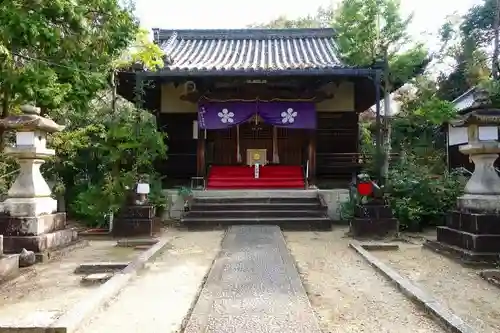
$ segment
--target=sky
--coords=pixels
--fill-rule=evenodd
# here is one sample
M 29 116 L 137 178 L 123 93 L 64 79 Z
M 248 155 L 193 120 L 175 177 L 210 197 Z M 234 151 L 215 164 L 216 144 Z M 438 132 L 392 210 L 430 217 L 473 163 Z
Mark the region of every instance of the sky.
M 136 0 L 136 13 L 139 17 L 143 27 L 149 30 L 153 28 L 178 29 L 190 29 L 243 28 L 250 24 L 267 22 L 281 15 L 285 15 L 289 18 L 294 18 L 314 13 L 321 6 L 335 5 L 340 0 L 254 0 L 246 1 L 224 0 L 182 0 L 178 1 L 158 0 Z M 457 12 L 461 14 L 480 0 L 401 0 L 403 14 L 408 15 L 414 13 L 414 19 L 410 28 L 410 32 L 416 39 L 424 41 L 428 38 L 428 33 L 436 33 L 447 16 Z
M 254 23 L 265 23 L 283 15 L 289 18 L 295 18 L 315 13 L 320 6 L 324 7 L 337 4 L 341 0 L 251 0 L 247 1 L 223 0 L 182 0 L 178 1 L 158 0 L 135 0 L 136 14 L 139 18 L 142 27 L 149 30 L 153 28 L 176 29 L 222 29 L 243 28 Z M 457 14 L 462 15 L 473 5 L 482 2 L 481 0 L 401 0 L 402 15 L 414 15 L 413 20 L 409 28 L 409 32 L 417 42 L 424 42 L 431 52 L 438 50 L 440 45 L 436 36 L 439 29 L 449 15 Z M 396 102 L 392 101 L 391 113 L 397 113 L 398 107 Z

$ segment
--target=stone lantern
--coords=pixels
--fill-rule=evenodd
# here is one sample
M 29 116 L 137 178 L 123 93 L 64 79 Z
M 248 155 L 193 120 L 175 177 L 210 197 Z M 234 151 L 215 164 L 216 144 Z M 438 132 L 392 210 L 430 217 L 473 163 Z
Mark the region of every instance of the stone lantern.
M 485 90 L 477 89 L 474 97 L 475 101 L 472 106 L 459 112 L 457 119 L 450 123 L 455 127 L 467 127 L 468 142 L 459 147 L 460 152 L 467 155 L 474 164 L 474 171 L 466 185 L 462 196 L 457 199 L 457 210 L 449 213 L 446 226 L 437 228 L 437 241 L 430 241 L 425 244 L 437 251 L 450 253 L 464 261 L 497 261 L 500 254 L 500 178 L 495 168 L 494 164 L 500 154 L 500 144 L 498 140 L 498 127 L 500 123 L 500 109 L 493 108 Z
M 5 154 L 15 157 L 20 167 L 18 175 L 8 192 L 8 196 L 3 205 L 3 212 L 0 216 L 0 234 L 4 234 L 4 250 L 8 253 L 19 253 L 23 248 L 39 253 L 54 247 L 60 247 L 75 240 L 77 235 L 75 230 L 66 229 L 66 222 L 65 213 L 57 213 L 57 201 L 51 197 L 51 190 L 40 171 L 41 165 L 49 158 L 55 155 L 55 150 L 46 148 L 47 134 L 63 130 L 64 127 L 47 118 L 40 116 L 40 109 L 30 105 L 21 106 L 22 115 L 12 115 L 0 121 L 0 126 L 7 130 L 14 130 L 16 135 L 15 145 L 5 148 Z

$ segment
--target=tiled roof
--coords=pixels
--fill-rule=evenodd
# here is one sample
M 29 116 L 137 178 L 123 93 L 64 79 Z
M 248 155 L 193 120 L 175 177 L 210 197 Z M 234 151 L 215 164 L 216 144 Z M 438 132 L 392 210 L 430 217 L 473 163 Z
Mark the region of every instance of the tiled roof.
M 340 59 L 334 37 L 335 33 L 333 29 L 256 29 L 234 30 L 166 30 L 154 29 L 155 40 L 164 51 L 169 61 L 163 71 L 188 72 L 229 72 L 233 71 L 240 72 L 270 73 L 292 71 L 316 71 L 346 68 Z
M 454 100 L 452 102 L 457 110 L 458 111 L 464 110 L 465 109 L 471 106 L 474 102 L 475 101 L 474 94 L 476 87 L 472 87 Z

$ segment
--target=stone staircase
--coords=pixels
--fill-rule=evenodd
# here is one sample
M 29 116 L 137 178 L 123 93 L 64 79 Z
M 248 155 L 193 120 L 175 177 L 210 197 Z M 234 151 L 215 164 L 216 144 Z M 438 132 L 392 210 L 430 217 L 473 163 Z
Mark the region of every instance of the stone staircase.
M 331 230 L 331 222 L 327 215 L 327 207 L 322 201 L 316 191 L 297 190 L 283 191 L 270 191 L 210 191 L 202 192 L 195 196 L 190 206 L 190 210 L 181 219 L 182 224 L 189 228 L 203 228 L 226 227 L 232 225 L 275 225 L 287 230 Z

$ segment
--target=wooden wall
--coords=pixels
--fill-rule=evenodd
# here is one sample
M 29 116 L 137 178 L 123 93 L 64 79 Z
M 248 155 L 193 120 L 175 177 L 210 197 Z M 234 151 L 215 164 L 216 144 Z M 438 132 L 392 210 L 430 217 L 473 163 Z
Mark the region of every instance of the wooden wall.
M 186 113 L 184 114 L 158 114 L 157 121 L 159 129 L 167 133 L 168 137 L 166 143 L 168 147 L 167 156 L 167 160 L 163 161 L 156 161 L 157 171 L 169 178 L 188 179 L 195 176 L 197 172 L 196 167 L 196 162 L 197 140 L 193 138 L 193 121 L 197 119 L 197 113 Z
M 207 162 L 220 165 L 231 165 L 237 164 L 237 129 L 235 127 L 225 130 L 207 131 Z M 291 165 L 302 165 L 305 160 L 305 148 L 308 142 L 308 138 L 305 130 L 295 129 L 277 128 L 278 149 L 278 153 L 280 160 L 280 164 Z M 273 161 L 273 126 L 263 123 L 259 123 L 260 130 L 257 131 L 253 130 L 255 123 L 250 122 L 240 125 L 240 152 L 242 159 L 242 164 L 246 164 L 246 149 L 267 149 L 267 161 Z
M 318 127 L 316 131 L 316 174 L 318 178 L 349 178 L 353 170 L 346 166 L 344 154 L 348 155 L 358 152 L 358 114 L 353 112 L 318 112 Z M 188 179 L 197 175 L 196 162 L 197 140 L 192 138 L 193 132 L 193 121 L 197 119 L 197 113 L 158 114 L 158 126 L 169 135 L 166 141 L 168 147 L 167 160 L 157 162 L 158 171 L 170 178 Z M 237 165 L 236 150 L 236 127 L 230 129 L 207 131 L 206 150 L 205 160 L 207 164 Z M 304 165 L 307 158 L 307 146 L 309 142 L 309 131 L 294 129 L 278 128 L 277 134 L 278 140 L 278 150 L 281 164 L 290 165 Z M 272 161 L 272 126 L 260 123 L 261 131 L 252 131 L 253 123 L 247 123 L 240 126 L 240 150 L 243 164 L 245 161 L 247 148 L 265 148 L 268 152 L 267 160 Z
M 351 177 L 352 169 L 349 165 L 350 154 L 357 153 L 359 149 L 359 139 L 358 114 L 353 112 L 340 112 L 336 113 L 318 112 L 318 127 L 316 133 L 316 176 L 319 178 L 342 178 Z

